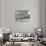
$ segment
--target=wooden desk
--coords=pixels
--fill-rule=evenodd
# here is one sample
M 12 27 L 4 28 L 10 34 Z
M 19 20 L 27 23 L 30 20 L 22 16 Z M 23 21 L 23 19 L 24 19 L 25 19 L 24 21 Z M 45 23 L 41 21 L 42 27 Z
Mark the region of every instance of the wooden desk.
M 15 42 L 31 42 L 31 40 L 29 39 L 35 40 L 35 38 L 31 37 L 25 37 L 27 38 L 19 37 L 12 37 L 11 40 L 8 41 L 13 43 L 13 46 Z M 33 43 L 35 42 L 33 41 L 32 41 Z
M 38 42 L 16 42 L 14 41 L 14 44 L 11 44 L 10 46 L 38 46 L 39 44 Z M 13 41 L 8 41 L 8 42 L 13 42 Z M 8 44 L 6 43 L 6 44 Z M 8 45 L 7 46 L 8 46 Z

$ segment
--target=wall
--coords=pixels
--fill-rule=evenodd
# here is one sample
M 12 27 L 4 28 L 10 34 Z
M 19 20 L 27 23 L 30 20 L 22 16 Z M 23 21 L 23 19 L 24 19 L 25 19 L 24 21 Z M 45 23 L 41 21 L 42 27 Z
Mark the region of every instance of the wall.
M 5 4 L 4 2 L 4 11 L 5 9 L 4 14 L 5 15 L 4 18 L 5 25 L 6 29 L 7 27 L 11 28 L 11 31 L 18 32 L 33 32 L 35 28 L 39 27 L 40 26 L 41 28 L 42 24 L 42 18 L 41 5 L 41 0 L 4 0 Z M 30 22 L 16 22 L 15 19 L 15 10 L 22 10 L 20 9 L 24 10 L 23 9 L 29 10 L 27 9 L 31 10 L 31 17 L 30 15 L 31 19 L 30 17 Z
M 46 0 L 43 0 L 43 4 L 42 8 L 43 6 L 42 14 L 43 18 L 42 16 L 43 20 L 42 18 L 43 21 L 43 25 L 42 23 L 43 27 L 43 37 L 46 37 Z
M 3 0 L 0 0 L 0 28 L 4 27 L 3 26 Z M 0 34 L 2 32 L 0 29 Z

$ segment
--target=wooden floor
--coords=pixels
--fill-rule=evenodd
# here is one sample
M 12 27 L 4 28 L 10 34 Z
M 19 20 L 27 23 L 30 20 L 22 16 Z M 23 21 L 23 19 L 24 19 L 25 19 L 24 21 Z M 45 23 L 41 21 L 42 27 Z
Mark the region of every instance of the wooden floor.
M 17 46 L 17 45 L 12 45 L 12 46 Z M 44 46 L 44 45 L 39 45 L 39 46 Z M 2 45 L 2 46 L 6 46 L 6 45 Z M 18 45 L 19 46 L 19 45 Z

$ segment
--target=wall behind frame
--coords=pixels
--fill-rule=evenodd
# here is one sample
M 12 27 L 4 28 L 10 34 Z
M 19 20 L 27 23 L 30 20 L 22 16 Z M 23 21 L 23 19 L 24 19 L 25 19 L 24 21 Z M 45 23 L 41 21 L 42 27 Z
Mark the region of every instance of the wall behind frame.
M 12 30 L 10 31 L 19 32 L 33 32 L 35 28 L 43 26 L 42 25 L 42 14 L 41 10 L 43 9 L 41 9 L 42 5 L 41 7 L 42 3 L 41 1 L 43 0 L 4 0 L 5 4 L 4 2 L 4 14 L 5 16 L 4 17 L 5 27 L 8 27 Z M 16 22 L 15 19 L 15 10 L 22 10 L 20 9 L 24 9 L 29 10 L 27 9 L 31 10 L 31 17 L 30 15 L 31 19 L 30 17 L 30 22 Z

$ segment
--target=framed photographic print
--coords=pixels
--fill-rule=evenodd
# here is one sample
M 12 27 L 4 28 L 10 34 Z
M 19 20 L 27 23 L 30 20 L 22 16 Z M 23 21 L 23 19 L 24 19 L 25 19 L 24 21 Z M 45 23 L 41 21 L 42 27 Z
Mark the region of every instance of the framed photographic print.
M 15 20 L 18 22 L 26 22 L 30 21 L 30 11 L 28 10 L 16 10 L 15 13 Z

